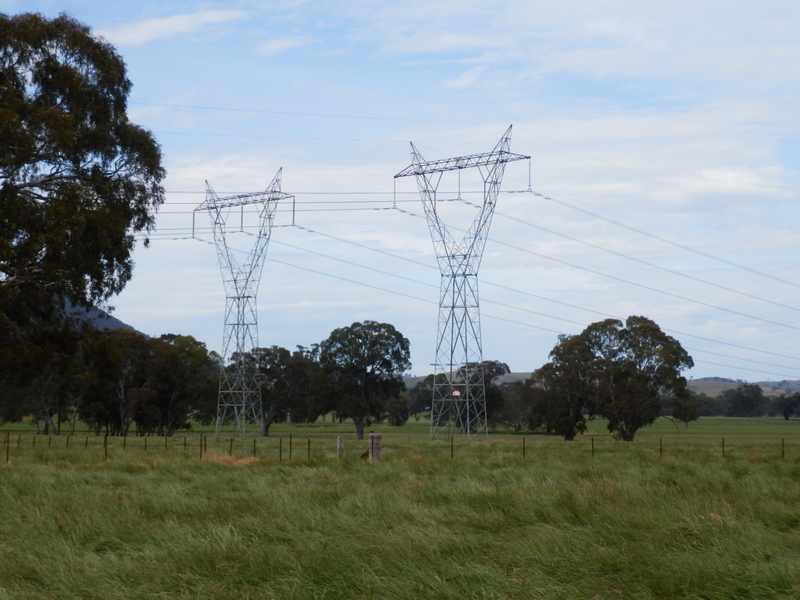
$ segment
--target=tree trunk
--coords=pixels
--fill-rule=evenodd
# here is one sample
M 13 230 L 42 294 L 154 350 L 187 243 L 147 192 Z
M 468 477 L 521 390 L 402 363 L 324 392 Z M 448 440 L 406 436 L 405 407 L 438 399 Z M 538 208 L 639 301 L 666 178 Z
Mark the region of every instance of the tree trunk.
M 357 435 L 357 439 L 362 440 L 364 439 L 364 431 L 365 425 L 363 419 L 354 419 L 354 423 L 356 428 Z

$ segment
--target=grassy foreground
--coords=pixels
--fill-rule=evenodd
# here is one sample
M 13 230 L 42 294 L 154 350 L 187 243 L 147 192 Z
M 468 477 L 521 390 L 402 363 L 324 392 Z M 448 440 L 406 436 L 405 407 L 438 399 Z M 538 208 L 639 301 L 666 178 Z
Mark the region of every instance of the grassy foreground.
M 335 428 L 295 429 L 295 458 L 278 462 L 273 439 L 252 458 L 252 441 L 229 456 L 230 446 L 224 440 L 199 459 L 197 439 L 191 439 L 185 452 L 176 437 L 167 451 L 154 439 L 146 452 L 131 440 L 124 452 L 116 439 L 105 463 L 96 439 L 90 445 L 36 442 L 23 435 L 18 451 L 14 432 L 9 465 L 0 468 L 0 599 L 145 598 L 239 599 L 286 598 L 509 598 L 585 599 L 662 598 L 717 599 L 800 598 L 800 422 L 725 420 L 708 419 L 685 430 L 662 425 L 642 433 L 633 444 L 612 442 L 607 435 L 587 436 L 571 444 L 542 436 L 526 436 L 526 458 L 521 453 L 521 436 L 492 434 L 488 441 L 456 442 L 452 459 L 449 441 L 428 442 L 421 428 L 383 429 L 384 461 L 374 464 L 355 458 L 365 444 L 348 437 L 346 460 L 335 459 Z M 305 434 L 313 436 L 313 459 L 308 461 Z M 721 438 L 726 437 L 726 458 L 721 457 Z

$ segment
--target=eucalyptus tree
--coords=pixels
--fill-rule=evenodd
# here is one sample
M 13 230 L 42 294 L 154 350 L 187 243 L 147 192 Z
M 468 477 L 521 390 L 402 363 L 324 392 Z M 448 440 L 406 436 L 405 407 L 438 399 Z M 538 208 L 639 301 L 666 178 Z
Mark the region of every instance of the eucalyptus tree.
M 121 291 L 131 277 L 134 265 L 132 257 L 136 234 L 146 235 L 154 227 L 155 215 L 164 198 L 162 181 L 165 176 L 160 148 L 151 134 L 127 119 L 127 102 L 131 87 L 122 58 L 110 44 L 92 34 L 89 28 L 65 14 L 50 20 L 38 14 L 26 13 L 14 16 L 0 15 L 0 228 L 0 388 L 32 376 L 30 364 L 14 357 L 25 354 L 21 347 L 39 343 L 35 329 L 65 327 L 64 301 L 80 306 L 101 302 Z
M 597 414 L 607 419 L 609 431 L 624 441 L 632 441 L 639 429 L 654 422 L 660 416 L 664 402 L 685 396 L 687 382 L 680 372 L 693 366 L 693 360 L 678 341 L 664 333 L 654 321 L 640 316 L 631 316 L 624 322 L 613 318 L 591 324 L 580 334 L 573 336 L 560 336 L 558 343 L 551 353 L 551 362 L 538 371 L 539 386 L 550 394 L 545 399 L 550 402 L 557 417 L 556 423 L 563 423 L 564 428 L 561 432 L 567 439 L 585 425 L 585 415 Z M 570 431 L 570 424 L 579 429 Z
M 382 419 L 386 415 L 388 404 L 406 389 L 401 375 L 410 368 L 410 342 L 390 324 L 367 321 L 334 330 L 327 339 L 320 344 L 320 362 L 333 383 L 333 391 L 336 401 L 336 412 L 340 417 L 352 419 L 355 425 L 358 439 L 363 439 L 365 426 L 375 420 Z

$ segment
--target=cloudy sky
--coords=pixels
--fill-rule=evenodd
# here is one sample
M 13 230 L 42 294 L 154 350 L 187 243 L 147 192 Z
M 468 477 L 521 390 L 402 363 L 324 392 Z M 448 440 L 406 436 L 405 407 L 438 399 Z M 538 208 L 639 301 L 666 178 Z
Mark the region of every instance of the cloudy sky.
M 129 112 L 133 121 L 153 131 L 164 151 L 168 195 L 149 249 L 137 249 L 135 278 L 114 302 L 116 316 L 151 336 L 169 332 L 193 335 L 217 351 L 221 348 L 225 298 L 207 215 L 191 213 L 205 198 L 205 180 L 220 195 L 262 191 L 282 166 L 284 190 L 297 198 L 279 208 L 259 291 L 260 345 L 305 346 L 321 341 L 335 328 L 368 319 L 392 323 L 411 340 L 414 374 L 430 373 L 436 335 L 439 275 L 414 178 L 392 178 L 411 162 L 409 140 L 430 160 L 489 151 L 512 123 L 511 150 L 533 159 L 508 164 L 480 273 L 484 358 L 505 361 L 516 372 L 541 367 L 560 333 L 577 334 L 588 324 L 608 317 L 647 316 L 680 341 L 696 361 L 689 377 L 723 376 L 750 381 L 800 379 L 800 101 L 800 2 L 720 0 L 649 2 L 634 0 L 474 2 L 470 0 L 153 2 L 0 0 L 2 12 L 69 13 L 115 45 L 126 61 L 133 84 Z M 470 203 L 481 202 L 480 184 L 466 172 L 442 180 L 442 198 L 466 200 L 446 204 L 454 232 L 475 215 Z M 244 256 L 253 238 L 241 235 L 234 243 Z

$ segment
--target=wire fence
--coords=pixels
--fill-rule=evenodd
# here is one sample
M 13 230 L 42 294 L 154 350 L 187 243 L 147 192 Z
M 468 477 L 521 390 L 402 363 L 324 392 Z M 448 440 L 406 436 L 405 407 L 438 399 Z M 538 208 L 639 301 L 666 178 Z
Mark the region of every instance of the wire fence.
M 93 463 L 119 460 L 126 456 L 139 458 L 145 455 L 187 460 L 217 460 L 226 458 L 233 462 L 249 459 L 270 463 L 366 458 L 374 459 L 374 442 L 369 439 L 345 439 L 342 435 L 261 437 L 244 439 L 232 437 L 218 439 L 205 434 L 163 436 L 117 436 L 82 434 L 46 435 L 8 431 L 2 434 L 2 447 L 5 466 L 12 466 L 16 460 L 47 463 L 68 458 L 72 461 Z M 456 438 L 432 441 L 422 438 L 388 437 L 378 443 L 377 457 L 380 461 L 381 447 L 390 460 L 415 460 L 448 457 L 453 460 L 478 456 L 498 456 L 506 460 L 539 461 L 565 457 L 597 459 L 625 455 L 635 459 L 681 459 L 759 462 L 777 459 L 800 462 L 800 437 L 756 436 L 738 435 L 723 437 L 702 436 L 694 439 L 654 438 L 628 443 L 618 441 L 608 436 L 581 436 L 572 443 L 550 436 L 509 436 L 489 442 Z

